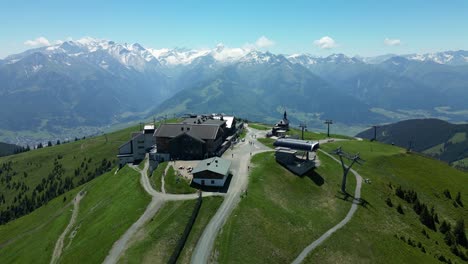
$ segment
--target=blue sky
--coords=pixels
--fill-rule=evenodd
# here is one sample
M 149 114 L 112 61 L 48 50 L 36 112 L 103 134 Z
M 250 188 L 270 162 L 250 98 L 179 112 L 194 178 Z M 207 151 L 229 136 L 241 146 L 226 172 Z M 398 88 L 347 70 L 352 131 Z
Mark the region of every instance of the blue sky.
M 86 1 L 15 1 L 1 1 L 0 16 L 0 58 L 29 49 L 34 42 L 25 42 L 41 37 L 52 43 L 57 40 L 76 39 L 86 36 L 130 43 L 137 42 L 147 47 L 160 48 L 184 47 L 191 48 L 209 48 L 221 43 L 229 47 L 241 47 L 247 44 L 254 44 L 260 37 L 264 36 L 262 47 L 276 53 L 308 53 L 324 56 L 333 53 L 368 56 L 390 53 L 421 53 L 448 50 L 468 49 L 468 1 L 439 1 L 433 0 L 419 1 L 360 1 L 356 0 L 328 1 L 191 1 Z

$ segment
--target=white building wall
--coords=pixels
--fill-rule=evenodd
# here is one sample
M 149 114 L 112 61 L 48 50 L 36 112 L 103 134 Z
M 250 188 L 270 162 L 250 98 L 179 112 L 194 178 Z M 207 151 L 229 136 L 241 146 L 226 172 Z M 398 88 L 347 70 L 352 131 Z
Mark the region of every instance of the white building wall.
M 205 186 L 213 186 L 220 187 L 224 186 L 225 182 L 226 182 L 227 176 L 226 177 L 225 175 L 223 179 L 208 179 L 194 178 L 193 181 L 194 182 L 200 185 Z M 205 181 L 203 185 L 202 183 L 202 179 L 203 180 Z

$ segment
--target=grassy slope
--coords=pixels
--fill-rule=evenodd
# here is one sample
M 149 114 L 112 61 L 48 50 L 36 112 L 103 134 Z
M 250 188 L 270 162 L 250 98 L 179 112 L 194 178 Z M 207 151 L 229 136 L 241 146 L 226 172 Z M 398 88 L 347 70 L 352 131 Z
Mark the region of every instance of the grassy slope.
M 172 253 L 188 222 L 196 202 L 195 200 L 189 200 L 187 201 L 172 201 L 165 204 L 156 215 L 153 220 L 146 224 L 144 228 L 140 230 L 119 262 L 124 263 L 167 263 Z M 216 197 L 203 198 L 202 206 L 194 226 L 180 257 L 179 263 L 188 263 L 189 256 L 208 221 L 215 213 L 217 209 L 222 202 L 222 198 Z
M 49 263 L 56 241 L 70 220 L 72 207 L 70 202 L 79 190 L 85 189 L 87 193 L 81 202 L 76 226 L 71 229 L 78 231 L 70 244 L 69 235 L 65 241 L 61 262 L 68 263 L 84 262 L 89 263 L 101 263 L 113 244 L 142 213 L 150 199 L 140 187 L 138 173 L 126 167 L 114 176 L 114 171 L 107 173 L 80 187 L 74 189 L 54 199 L 47 204 L 30 214 L 0 226 L 0 263 Z M 66 202 L 64 202 L 63 196 L 66 196 Z
M 160 163 L 156 169 L 150 177 L 151 177 L 151 183 L 153 187 L 156 191 L 161 192 L 161 179 L 163 174 L 165 170 L 168 165 L 168 162 L 162 162 L 164 163 Z
M 468 141 L 466 137 L 468 130 L 468 124 L 453 124 L 440 120 L 439 119 L 421 119 L 407 120 L 392 124 L 381 126 L 377 131 L 377 137 L 379 141 L 407 148 L 411 140 L 412 142 L 412 148 L 416 151 L 421 152 L 447 162 L 451 163 L 467 157 Z M 373 138 L 374 132 L 372 128 L 358 134 L 359 137 L 370 139 Z
M 71 216 L 71 210 L 72 206 L 70 203 L 71 200 L 81 188 L 77 188 L 69 192 L 54 199 L 44 206 L 30 214 L 0 226 L 0 263 L 49 263 L 56 241 L 67 225 Z M 67 199 L 66 202 L 62 201 L 65 195 Z
M 276 148 L 273 145 L 273 143 L 277 140 L 270 138 L 258 138 L 257 140 L 266 146 L 272 148 Z
M 171 165 L 168 170 L 167 174 L 165 178 L 165 189 L 167 193 L 179 194 L 183 194 L 194 193 L 197 191 L 195 188 L 190 187 L 190 184 L 188 180 L 183 177 L 177 176 L 175 171 L 172 165 Z
M 131 133 L 139 130 L 139 126 L 133 126 L 121 130 L 104 135 L 50 147 L 34 150 L 27 152 L 5 157 L 0 157 L 0 165 L 11 161 L 13 169 L 16 173 L 12 178 L 11 184 L 24 182 L 30 189 L 24 193 L 30 197 L 35 186 L 52 171 L 55 158 L 59 155 L 64 157 L 59 160 L 65 170 L 63 178 L 72 176 L 75 187 L 81 179 L 87 177 L 88 173 L 94 173 L 95 169 L 101 165 L 101 161 L 105 158 L 113 162 L 117 160 L 116 156 L 119 146 L 130 139 Z M 0 211 L 6 208 L 14 202 L 14 197 L 18 195 L 21 191 L 13 189 L 7 189 L 4 184 L 0 184 L 0 193 L 4 194 L 6 202 L 0 205 Z M 87 161 L 91 157 L 91 162 L 87 163 L 88 170 L 81 169 L 82 173 L 76 177 L 74 173 L 75 169 L 80 167 L 81 163 L 86 158 Z M 175 119 L 171 119 L 166 122 L 173 122 L 178 121 Z M 23 177 L 25 171 L 28 176 Z M 4 172 L 0 177 L 4 176 Z
M 101 263 L 107 255 L 113 244 L 142 214 L 151 198 L 144 191 L 139 182 L 139 174 L 132 169 L 126 166 L 116 174 L 113 172 L 108 173 L 94 180 L 86 189 L 87 193 L 84 199 L 81 201 L 79 214 L 76 223 L 72 230 L 77 230 L 76 236 L 71 241 L 69 246 L 70 238 L 66 238 L 61 262 L 66 263 Z
M 329 150 L 340 145 L 348 152 L 360 152 L 362 157 L 367 161 L 364 166 L 355 168 L 363 177 L 371 179 L 372 185 L 363 184 L 362 197 L 370 203 L 368 209 L 359 209 L 351 222 L 314 251 L 307 259 L 306 263 L 437 263 L 434 254 L 442 254 L 454 260 L 461 260 L 450 253 L 443 240 L 443 236 L 426 228 L 431 239 L 425 238 L 421 233 L 423 226 L 409 204 L 394 195 L 394 190 L 387 185 L 391 182 L 394 187 L 400 185 L 405 189 L 414 189 L 418 194 L 419 200 L 429 206 L 434 206 L 440 220 L 446 219 L 453 224 L 457 219 L 462 218 L 468 221 L 468 210 L 464 208 L 456 208 L 452 205 L 452 201 L 444 197 L 442 193 L 444 189 L 449 189 L 453 196 L 456 192 L 462 191 L 462 201 L 468 201 L 468 175 L 452 168 L 443 163 L 413 154 L 406 154 L 403 149 L 384 144 L 356 141 L 352 142 L 342 142 L 322 146 Z M 403 236 L 422 243 L 426 250 L 426 255 L 419 249 L 410 246 L 393 236 Z M 390 197 L 394 205 L 402 204 L 405 214 L 401 215 L 396 212 L 395 207 L 391 208 L 385 204 L 386 197 Z
M 189 263 L 194 249 L 206 226 L 219 208 L 223 201 L 223 197 L 204 197 L 199 213 L 189 236 L 182 252 L 178 259 L 178 263 Z
M 304 131 L 304 140 L 319 140 L 326 139 L 328 134 L 324 133 L 310 131 Z M 292 128 L 287 133 L 287 135 L 294 136 L 292 135 L 299 136 L 300 139 L 302 136 L 302 131 L 298 129 Z M 353 138 L 348 136 L 335 134 L 330 134 L 331 139 L 332 138 L 349 139 L 353 139 Z
M 72 176 L 75 187 L 81 178 L 86 177 L 88 172 L 94 173 L 94 169 L 99 166 L 104 158 L 108 160 L 115 161 L 118 148 L 122 143 L 129 139 L 130 133 L 138 127 L 132 127 L 116 132 L 107 135 L 108 141 L 106 142 L 105 137 L 101 136 L 78 141 L 51 147 L 48 147 L 14 155 L 0 158 L 0 164 L 7 162 L 12 161 L 14 171 L 18 173 L 13 178 L 12 182 L 24 182 L 31 189 L 25 193 L 30 196 L 32 191 L 39 182 L 44 178 L 46 178 L 53 168 L 54 159 L 60 154 L 64 157 L 58 161 L 64 166 L 65 172 L 64 177 Z M 13 203 L 14 197 L 20 192 L 14 189 L 7 189 L 3 183 L 0 187 L 0 192 L 4 194 L 6 199 L 6 203 L 0 206 L 0 210 Z M 89 163 L 84 163 L 88 165 L 88 170 L 84 172 L 79 176 L 75 178 L 74 169 L 79 168 L 84 158 L 93 160 Z M 29 175 L 25 178 L 23 175 L 25 171 Z
M 271 126 L 263 124 L 257 123 L 248 123 L 248 126 L 255 129 L 260 130 L 270 130 L 271 128 Z
M 324 133 L 309 131 L 304 131 L 304 139 L 307 140 L 317 140 L 326 139 L 328 134 Z M 257 123 L 249 123 L 248 126 L 255 129 L 260 130 L 271 130 L 272 126 L 270 125 L 263 124 Z M 297 136 L 302 137 L 302 132 L 300 129 L 294 128 L 290 128 L 290 129 L 287 133 L 287 135 L 292 136 Z M 330 134 L 331 139 L 332 138 L 353 139 L 353 137 L 337 134 Z
M 341 170 L 340 166 L 325 155 L 320 155 L 322 166 L 316 170 L 316 174 L 302 178 L 294 175 L 276 163 L 273 153 L 264 153 L 253 156 L 254 169 L 249 177 L 248 195 L 243 198 L 224 226 L 216 242 L 216 257 L 220 263 L 286 263 L 292 261 L 300 252 L 306 246 L 342 219 L 350 208 L 350 203 L 336 197 L 339 186 Z M 349 177 L 348 190 L 354 190 L 355 182 L 354 177 Z

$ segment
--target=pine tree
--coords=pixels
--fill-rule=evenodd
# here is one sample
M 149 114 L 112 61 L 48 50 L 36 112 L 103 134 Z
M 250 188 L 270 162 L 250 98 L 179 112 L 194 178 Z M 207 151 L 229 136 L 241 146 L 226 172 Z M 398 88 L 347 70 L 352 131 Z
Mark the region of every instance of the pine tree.
M 444 234 L 451 231 L 451 225 L 444 220 L 440 226 L 439 228 L 440 232 Z
M 423 207 L 419 201 L 420 200 L 416 200 L 415 204 L 413 206 L 413 210 L 419 215 L 421 214 Z
M 433 217 L 432 216 L 429 212 L 429 211 L 425 205 L 424 205 L 420 215 L 420 219 L 421 223 L 425 225 L 429 228 L 435 231 L 436 229 Z
M 397 212 L 401 214 L 404 214 L 404 212 L 400 204 L 397 206 Z
M 445 192 L 443 192 L 446 197 L 446 198 L 451 199 L 452 199 L 450 191 L 447 189 L 445 190 L 443 191 Z
M 455 238 L 456 243 L 466 248 L 468 247 L 467 239 L 465 231 L 464 221 L 463 219 L 459 219 L 456 224 L 453 231 Z
M 386 203 L 389 207 L 393 207 L 393 205 L 391 199 L 389 197 L 386 199 Z M 108 167 L 110 167 L 109 165 Z
M 60 140 L 57 140 L 56 145 L 60 145 L 61 144 Z
M 459 191 L 458 193 L 455 200 L 457 203 L 458 204 L 462 207 L 463 207 L 463 204 L 461 198 L 461 194 Z
M 52 146 L 52 142 L 50 141 L 48 141 L 47 146 L 50 147 Z

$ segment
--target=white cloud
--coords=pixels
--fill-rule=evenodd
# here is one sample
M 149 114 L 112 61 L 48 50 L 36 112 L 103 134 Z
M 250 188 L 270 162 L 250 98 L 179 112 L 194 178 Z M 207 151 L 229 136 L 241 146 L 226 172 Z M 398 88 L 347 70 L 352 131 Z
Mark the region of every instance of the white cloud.
M 267 48 L 272 46 L 276 43 L 275 42 L 271 40 L 264 36 L 261 36 L 255 43 L 256 47 L 261 48 Z
M 335 40 L 328 36 L 325 36 L 319 39 L 314 41 L 314 45 L 322 49 L 331 49 L 337 47 L 338 45 L 335 41 Z
M 242 49 L 249 50 L 254 50 L 256 49 L 256 45 L 251 43 L 245 43 L 242 47 Z
M 50 44 L 49 40 L 48 40 L 44 37 L 39 37 L 33 40 L 28 40 L 24 42 L 24 45 L 31 46 L 49 46 Z
M 388 46 L 396 46 L 401 45 L 401 40 L 399 39 L 393 39 L 385 38 L 384 40 L 384 44 Z

